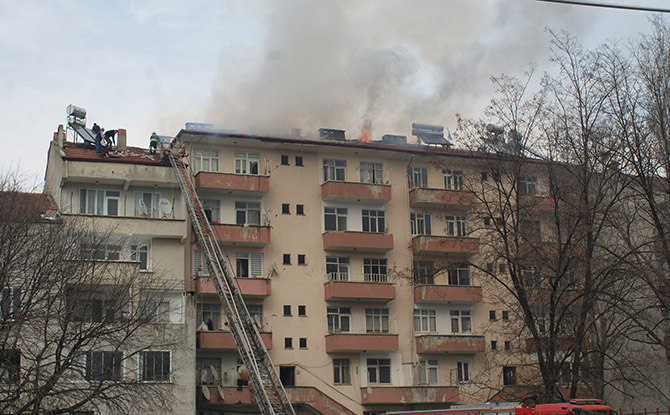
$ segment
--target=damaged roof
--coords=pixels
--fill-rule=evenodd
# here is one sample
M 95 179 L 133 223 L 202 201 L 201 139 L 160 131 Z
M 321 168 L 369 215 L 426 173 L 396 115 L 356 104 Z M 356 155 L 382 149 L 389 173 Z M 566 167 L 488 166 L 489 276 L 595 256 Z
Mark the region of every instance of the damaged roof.
M 161 156 L 158 154 L 151 154 L 148 149 L 128 146 L 126 151 L 113 151 L 109 153 L 118 155 L 120 157 L 101 157 L 95 152 L 95 148 L 89 144 L 79 143 L 65 142 L 63 150 L 65 155 L 63 158 L 64 160 L 97 162 L 108 163 L 118 163 L 137 164 L 161 166 L 169 166 L 169 161 L 161 161 Z

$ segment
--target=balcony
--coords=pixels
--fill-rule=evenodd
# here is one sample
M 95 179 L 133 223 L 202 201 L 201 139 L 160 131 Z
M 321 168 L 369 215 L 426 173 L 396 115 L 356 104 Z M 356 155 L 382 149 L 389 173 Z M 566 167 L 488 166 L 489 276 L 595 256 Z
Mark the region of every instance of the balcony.
M 460 303 L 468 303 L 481 302 L 483 297 L 482 286 L 468 286 L 446 285 L 419 285 L 414 288 L 414 303 L 439 303 L 443 302 Z
M 95 229 L 100 232 L 110 232 L 128 235 L 151 235 L 152 237 L 166 239 L 181 239 L 186 233 L 186 221 L 183 219 L 165 219 L 147 218 L 124 216 L 94 216 L 74 214 L 66 214 L 64 217 L 66 221 L 72 220 L 84 229 Z
M 220 331 L 199 331 L 197 334 L 197 342 L 199 350 L 237 350 L 232 334 L 230 332 Z M 269 351 L 272 347 L 272 333 L 261 333 L 261 337 L 265 346 Z
M 342 231 L 326 231 L 323 235 L 323 245 L 325 250 L 346 251 L 353 251 L 369 253 L 384 253 L 393 249 L 393 237 L 391 234 L 381 233 L 343 231 Z
M 251 298 L 264 298 L 271 295 L 271 280 L 266 278 L 235 278 L 242 295 Z M 218 295 L 211 277 L 199 277 L 195 279 L 194 286 L 195 295 L 208 294 Z
M 434 404 L 445 405 L 459 402 L 459 386 L 373 386 L 371 387 L 361 387 L 361 402 L 363 405 L 386 404 L 397 404 L 401 405 L 414 404 Z
M 455 254 L 460 255 L 471 255 L 479 253 L 479 242 L 477 238 L 441 236 L 420 235 L 414 237 L 412 240 L 413 253 L 417 255 Z
M 561 338 L 555 339 L 546 338 L 540 338 L 538 342 L 533 338 L 526 338 L 524 342 L 524 349 L 528 354 L 537 353 L 539 344 L 540 348 L 545 352 L 550 349 L 555 348 L 556 351 L 563 352 L 568 352 L 572 350 L 576 345 L 575 344 L 576 342 L 572 339 Z M 583 343 L 587 343 L 586 341 Z
M 269 188 L 269 176 L 249 175 L 233 174 L 229 173 L 207 172 L 201 171 L 195 175 L 195 186 L 198 191 L 204 190 L 215 191 L 223 191 L 229 194 L 263 194 L 268 192 Z
M 458 210 L 465 210 L 469 209 L 474 205 L 475 197 L 473 193 L 466 191 L 459 191 L 439 189 L 417 188 L 410 191 L 409 195 L 411 207 L 426 208 L 431 208 L 440 207 Z
M 528 210 L 532 212 L 543 213 L 551 213 L 555 211 L 555 205 L 557 202 L 560 206 L 559 209 L 565 209 L 565 205 L 562 201 L 558 201 L 551 197 L 527 196 L 519 196 L 519 206 L 525 210 Z
M 415 336 L 417 353 L 472 353 L 483 352 L 485 349 L 485 336 L 456 335 L 422 334 Z
M 214 224 L 212 227 L 217 241 L 224 244 L 253 247 L 260 247 L 268 245 L 270 242 L 270 228 L 269 226 L 220 224 Z
M 385 303 L 392 300 L 396 297 L 395 285 L 386 281 L 386 275 L 364 278 L 368 281 L 352 281 L 348 280 L 349 274 L 337 275 L 339 273 L 334 273 L 327 276 L 328 281 L 324 285 L 325 301 L 347 301 L 358 300 L 380 302 Z M 347 278 L 341 279 L 334 277 L 345 277 Z
M 360 183 L 327 181 L 321 185 L 322 191 L 322 199 L 326 201 L 345 202 L 364 202 L 385 203 L 391 200 L 391 185 Z
M 364 333 L 358 334 L 346 333 L 326 334 L 326 353 L 356 352 L 362 352 L 364 351 L 373 352 L 377 351 L 382 352 L 394 351 L 398 350 L 398 334 L 392 334 Z

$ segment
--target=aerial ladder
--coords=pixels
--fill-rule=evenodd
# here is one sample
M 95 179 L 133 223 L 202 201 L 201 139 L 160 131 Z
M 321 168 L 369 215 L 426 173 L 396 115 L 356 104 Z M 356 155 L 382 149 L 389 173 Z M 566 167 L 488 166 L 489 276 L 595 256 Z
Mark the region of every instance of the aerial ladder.
M 177 149 L 174 142 L 168 146 L 161 145 L 162 155 L 168 158 L 173 168 L 186 203 L 186 207 L 197 238 L 201 245 L 209 263 L 211 277 L 226 314 L 231 332 L 241 359 L 248 371 L 250 385 L 261 414 L 266 415 L 296 415 L 273 364 L 256 325 L 250 315 L 228 262 L 223 254 L 198 196 L 191 176 L 182 160 L 186 156 L 183 148 Z

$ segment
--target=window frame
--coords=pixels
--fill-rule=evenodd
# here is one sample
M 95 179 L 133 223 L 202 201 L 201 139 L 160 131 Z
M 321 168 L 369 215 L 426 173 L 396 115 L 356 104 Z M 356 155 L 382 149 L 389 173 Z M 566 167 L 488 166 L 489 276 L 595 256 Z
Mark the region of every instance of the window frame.
M 442 169 L 443 177 L 443 184 L 445 190 L 456 191 L 463 191 L 463 171 L 459 170 Z
M 388 279 L 387 274 L 387 258 L 363 258 L 363 278 L 365 282 L 387 282 Z
M 121 216 L 120 191 L 116 190 L 93 189 L 89 188 L 80 188 L 79 195 L 79 214 L 102 216 Z M 110 202 L 114 202 L 116 202 L 116 214 L 110 213 Z M 91 203 L 91 195 L 93 199 Z
M 518 183 L 518 190 L 520 196 L 537 196 L 537 176 L 520 176 Z
M 263 278 L 262 270 L 263 268 L 263 253 L 243 252 L 236 252 L 235 254 L 236 278 Z M 244 268 L 245 273 L 239 273 Z
M 420 167 L 410 166 L 407 171 L 408 175 L 408 185 L 410 189 L 423 188 L 428 188 L 428 169 L 424 167 Z
M 437 359 L 420 359 L 417 366 L 418 370 L 418 383 L 421 385 L 439 385 L 439 365 Z
M 196 305 L 196 328 L 199 329 L 203 327 L 203 323 L 207 326 L 207 330 L 217 331 L 221 329 L 222 317 L 221 303 L 204 303 L 198 302 Z M 210 329 L 208 321 L 213 322 Z
M 351 366 L 350 359 L 333 359 L 333 384 L 338 385 L 351 385 L 351 373 L 350 368 Z
M 469 335 L 473 334 L 472 323 L 472 312 L 469 310 L 450 310 L 449 314 L 450 318 L 450 328 L 452 334 L 464 334 Z M 467 324 L 463 323 L 467 322 Z
M 445 218 L 445 231 L 447 236 L 456 237 L 466 237 L 466 216 L 448 215 Z
M 366 333 L 390 333 L 390 314 L 388 308 L 373 307 L 365 309 Z
M 89 382 L 118 381 L 122 379 L 123 375 L 123 363 L 124 359 L 123 352 L 105 351 L 87 351 L 85 354 L 85 362 L 84 379 Z M 93 372 L 94 366 L 96 364 L 95 360 L 98 360 L 97 364 L 100 368 L 99 373 Z M 106 372 L 111 368 L 112 372 L 111 375 Z M 111 362 L 107 361 L 111 358 Z
M 260 175 L 260 153 L 251 152 L 235 151 L 234 158 L 234 168 L 235 174 L 246 175 L 253 175 L 255 176 Z
M 435 309 L 414 309 L 413 316 L 413 326 L 415 332 L 428 333 L 437 333 L 437 314 Z
M 235 201 L 235 221 L 236 225 L 242 226 L 246 225 L 251 226 L 261 226 L 261 202 L 241 201 Z M 242 213 L 244 221 L 240 221 L 241 217 L 240 216 Z
M 368 358 L 366 362 L 368 378 L 368 384 L 391 384 L 391 359 L 377 358 Z
M 362 161 L 360 164 L 360 182 L 370 184 L 383 184 L 383 163 L 367 162 Z
M 456 264 L 449 267 L 448 272 L 448 284 L 454 286 L 471 286 L 470 270 L 468 264 Z
M 431 215 L 427 213 L 410 213 L 410 227 L 412 235 L 432 235 L 431 222 Z
M 326 182 L 330 181 L 341 182 L 346 182 L 346 160 L 330 159 L 323 159 L 322 163 L 323 181 Z
M 202 171 L 205 172 L 219 172 L 219 151 L 214 149 L 194 148 L 193 153 L 193 165 L 195 174 L 196 174 Z M 207 168 L 203 168 L 205 161 L 207 164 Z
M 385 218 L 385 210 L 362 209 L 362 232 L 379 233 L 386 233 Z
M 335 306 L 327 307 L 327 329 L 329 334 L 340 333 L 347 333 L 351 332 L 351 320 L 352 318 L 351 307 Z
M 457 372 L 458 382 L 461 383 L 465 383 L 470 381 L 470 362 L 468 361 L 457 361 Z
M 140 351 L 139 358 L 139 381 L 145 383 L 172 383 L 172 358 L 171 351 L 157 350 L 147 350 L 145 351 Z M 147 377 L 147 363 L 146 361 L 149 356 L 158 356 L 160 353 L 160 372 L 163 372 L 157 377 L 155 373 L 156 367 L 156 361 L 154 361 L 153 376 L 150 378 Z M 166 355 L 167 359 L 168 369 L 166 374 L 164 366 L 166 362 Z
M 331 281 L 349 281 L 350 261 L 350 257 L 326 256 L 326 280 Z
M 136 217 L 150 219 L 160 219 L 160 193 L 150 192 L 134 191 L 134 216 Z M 150 206 L 147 206 L 146 195 L 149 195 Z M 146 210 L 146 214 L 142 214 L 142 204 Z
M 342 232 L 347 230 L 347 224 L 348 208 L 324 207 L 324 231 L 337 231 Z

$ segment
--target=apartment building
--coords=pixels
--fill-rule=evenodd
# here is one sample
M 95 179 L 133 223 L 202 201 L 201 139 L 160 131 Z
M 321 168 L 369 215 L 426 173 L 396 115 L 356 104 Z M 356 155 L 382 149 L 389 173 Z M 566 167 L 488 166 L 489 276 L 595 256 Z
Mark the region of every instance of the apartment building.
M 137 356 L 125 359 L 123 346 L 119 351 L 90 350 L 91 362 L 85 370 L 85 380 L 95 379 L 102 375 L 88 372 L 98 364 L 110 372 L 105 375 L 114 379 L 135 378 L 150 387 L 160 384 L 171 398 L 169 413 L 195 413 L 193 390 L 195 374 L 193 365 L 195 349 L 195 337 L 186 334 L 193 332 L 193 317 L 187 314 L 184 280 L 185 271 L 191 271 L 184 261 L 185 239 L 188 232 L 183 200 L 170 165 L 162 162 L 158 155 L 152 155 L 146 150 L 126 146 L 126 130 L 119 130 L 116 157 L 100 158 L 91 145 L 74 142 L 76 134 L 60 125 L 50 144 L 45 179 L 45 191 L 54 201 L 65 224 L 103 234 L 107 244 L 92 255 L 91 260 L 122 264 L 141 274 L 153 286 L 141 288 L 160 290 L 159 315 L 149 317 L 158 324 L 133 334 L 140 337 Z M 89 305 L 90 310 L 104 308 L 105 301 L 114 301 L 102 291 L 101 297 Z M 104 311 L 97 313 L 93 310 L 87 318 L 94 322 L 104 317 Z M 171 344 L 170 348 L 155 349 L 154 344 Z M 142 340 L 146 340 L 146 348 L 140 344 Z
M 367 143 L 326 134 L 322 138 L 286 137 L 264 137 L 226 133 L 199 126 L 181 130 L 175 138 L 187 148 L 197 189 L 219 240 L 237 276 L 237 280 L 294 405 L 300 411 L 314 410 L 324 413 L 374 413 L 403 408 L 438 408 L 453 404 L 484 401 L 504 386 L 517 384 L 517 366 L 505 362 L 494 368 L 483 355 L 492 348 L 503 354 L 520 347 L 518 339 L 506 338 L 490 330 L 510 320 L 509 310 L 491 308 L 491 303 L 501 305 L 481 288 L 482 276 L 470 264 L 479 261 L 478 218 L 473 215 L 474 195 L 463 188 L 463 180 L 483 175 L 471 153 L 427 146 L 408 145 L 404 139 L 393 136 Z M 238 391 L 236 373 L 239 361 L 198 244 L 190 238 L 189 262 L 195 295 L 198 382 L 211 390 L 196 393 L 200 413 L 215 414 L 241 409 L 251 410 L 254 405 L 247 390 Z M 491 389 L 470 382 L 484 369 Z

